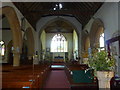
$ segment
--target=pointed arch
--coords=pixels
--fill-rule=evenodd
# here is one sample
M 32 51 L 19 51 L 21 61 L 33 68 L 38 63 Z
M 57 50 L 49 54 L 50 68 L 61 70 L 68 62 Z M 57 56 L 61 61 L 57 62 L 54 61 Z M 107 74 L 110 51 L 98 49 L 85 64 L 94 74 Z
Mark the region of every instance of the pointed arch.
M 10 26 L 12 33 L 13 41 L 14 53 L 13 51 L 14 55 L 13 66 L 19 66 L 20 62 L 20 55 L 22 47 L 22 33 L 20 27 L 19 21 L 15 11 L 14 8 L 13 8 L 9 6 L 5 6 L 5 7 L 0 8 L 0 15 L 5 15 L 7 18 L 10 25 Z
M 48 17 L 44 17 L 39 20 L 38 21 L 36 25 L 36 31 L 38 32 L 37 36 L 37 40 L 35 41 L 39 42 L 38 44 L 36 42 L 36 48 L 34 49 L 39 50 L 39 55 L 41 53 L 42 49 L 40 48 L 41 46 L 40 47 L 41 43 L 41 42 L 38 41 L 40 41 L 39 37 L 40 37 L 41 34 L 44 29 L 44 27 L 50 23 L 55 21 L 58 20 L 58 19 L 67 21 L 67 22 L 71 24 L 69 25 L 72 25 L 76 31 L 78 36 L 78 52 L 77 50 L 78 54 L 78 57 L 81 57 L 81 51 L 82 47 L 81 42 L 82 41 L 81 38 L 81 34 L 82 26 L 80 22 L 78 22 L 76 18 L 67 16 L 68 17 L 64 16 L 59 16 L 59 19 L 58 16 L 50 16 Z M 71 52 L 70 52 L 71 54 L 73 53 Z
M 103 22 L 99 19 L 97 17 L 97 20 L 96 18 L 92 24 L 90 32 L 90 46 L 91 48 L 95 47 L 98 48 L 100 43 L 99 42 L 100 36 L 104 31 L 104 26 Z

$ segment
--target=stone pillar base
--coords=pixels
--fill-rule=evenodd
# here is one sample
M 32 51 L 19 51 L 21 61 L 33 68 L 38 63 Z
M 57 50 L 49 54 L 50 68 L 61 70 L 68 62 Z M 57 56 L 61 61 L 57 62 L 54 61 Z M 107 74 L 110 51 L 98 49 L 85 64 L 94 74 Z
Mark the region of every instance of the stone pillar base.
M 39 61 L 37 57 L 36 56 L 33 60 L 33 64 L 37 64 L 35 65 L 39 64 Z
M 110 81 L 113 76 L 114 76 L 114 72 L 110 71 L 97 71 L 97 77 L 99 81 L 99 90 L 103 89 L 104 87 L 104 90 L 110 90 Z
M 20 66 L 20 54 L 18 53 L 14 53 L 13 56 L 14 57 L 13 60 L 13 66 Z

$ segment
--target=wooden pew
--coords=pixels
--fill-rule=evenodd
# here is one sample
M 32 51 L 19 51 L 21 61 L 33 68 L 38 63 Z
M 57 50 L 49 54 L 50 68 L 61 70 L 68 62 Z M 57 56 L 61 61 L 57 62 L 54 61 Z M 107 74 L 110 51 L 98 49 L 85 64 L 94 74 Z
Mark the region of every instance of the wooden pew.
M 3 78 L 2 83 L 2 87 L 5 88 L 21 88 L 25 87 L 34 88 L 42 88 L 43 84 L 44 84 L 44 80 L 45 80 L 47 75 L 49 72 L 49 65 L 33 65 L 35 66 L 31 65 L 31 66 L 30 65 L 26 66 L 16 67 L 17 68 L 10 66 L 3 66 L 3 70 L 2 75 L 3 75 L 2 80 Z
M 24 82 L 26 81 L 23 82 L 19 81 L 21 82 L 17 81 L 19 82 L 15 81 L 10 81 L 12 82 L 2 82 L 2 86 L 3 90 L 5 88 L 23 88 L 27 87 L 28 88 L 32 88 L 32 82 Z
M 66 66 L 65 71 L 68 79 L 71 85 L 71 89 L 84 89 L 82 90 L 87 89 L 91 89 L 89 88 L 93 89 L 98 90 L 98 81 L 96 77 L 94 77 L 93 81 L 94 79 L 94 81 L 90 83 L 83 83 L 85 82 L 81 83 L 78 83 L 74 82 L 72 74 L 73 76 L 73 73 L 71 72 L 76 71 L 83 71 L 88 69 L 89 67 L 87 65 L 83 64 L 72 64 L 74 65 L 70 64 L 66 64 Z M 93 75 L 94 75 L 93 71 L 92 74 Z M 80 75 L 79 74 L 79 76 L 80 76 Z

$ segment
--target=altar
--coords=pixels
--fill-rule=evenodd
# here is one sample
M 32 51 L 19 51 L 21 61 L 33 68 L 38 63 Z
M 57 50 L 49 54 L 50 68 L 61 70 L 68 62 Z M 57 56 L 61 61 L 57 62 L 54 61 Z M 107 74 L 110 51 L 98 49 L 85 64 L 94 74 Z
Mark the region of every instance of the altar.
M 54 62 L 64 62 L 64 57 L 62 56 L 55 56 L 54 58 Z

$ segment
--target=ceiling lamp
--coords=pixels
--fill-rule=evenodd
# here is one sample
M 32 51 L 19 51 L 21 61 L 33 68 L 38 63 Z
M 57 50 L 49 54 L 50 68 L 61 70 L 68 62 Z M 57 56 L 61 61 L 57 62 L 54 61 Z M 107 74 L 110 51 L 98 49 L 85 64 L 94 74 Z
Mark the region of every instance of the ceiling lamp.
M 54 10 L 61 10 L 63 7 L 64 6 L 60 3 L 57 3 L 53 9 Z

